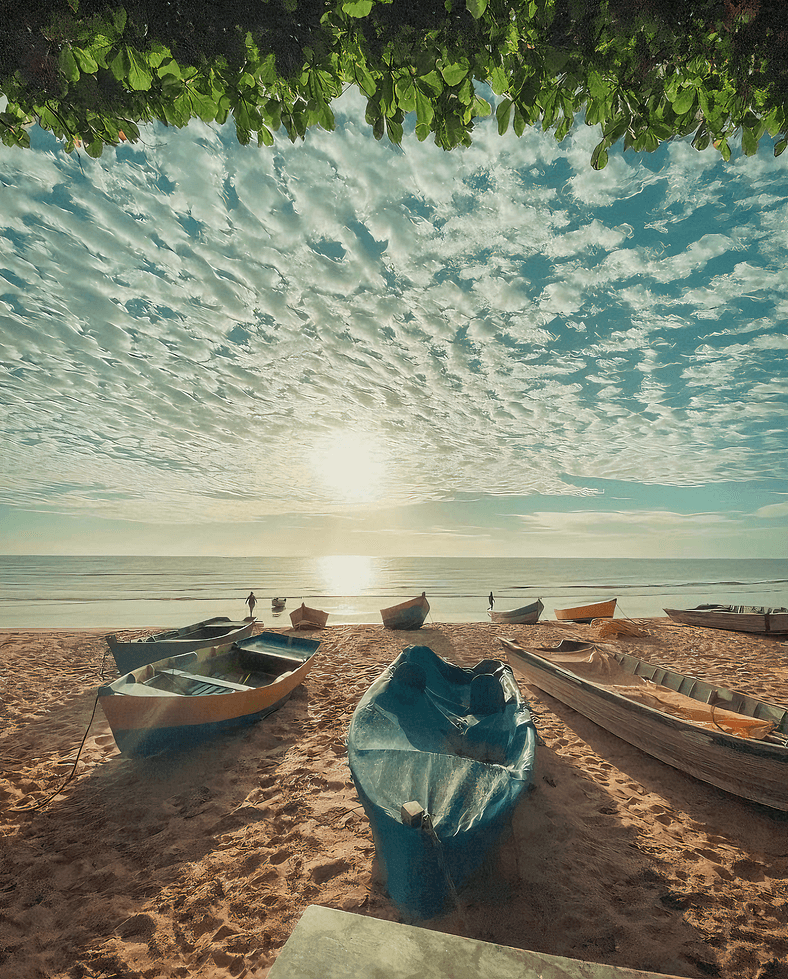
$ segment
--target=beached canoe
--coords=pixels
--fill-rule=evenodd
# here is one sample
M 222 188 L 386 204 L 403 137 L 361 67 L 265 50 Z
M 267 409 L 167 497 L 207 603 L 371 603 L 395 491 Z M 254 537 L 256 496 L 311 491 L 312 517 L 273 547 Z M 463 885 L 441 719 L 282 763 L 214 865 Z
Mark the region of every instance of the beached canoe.
M 544 607 L 540 599 L 527 606 L 508 611 L 501 611 L 487 610 L 493 622 L 516 624 L 537 624 Z
M 563 609 L 555 609 L 555 613 L 556 619 L 561 620 L 579 622 L 590 622 L 596 618 L 613 618 L 616 609 L 617 599 L 613 599 L 604 602 L 594 603 L 578 607 Z
M 788 634 L 788 609 L 759 606 L 743 606 L 707 604 L 691 609 L 664 609 L 665 613 L 674 621 L 683 624 L 723 630 L 759 634 Z
M 603 728 L 659 760 L 698 779 L 740 797 L 779 810 L 788 811 L 788 708 L 757 700 L 742 693 L 599 646 L 581 647 L 528 648 L 499 636 L 511 665 L 529 682 L 590 719 Z
M 357 791 L 370 823 L 379 864 L 390 897 L 406 917 L 421 919 L 437 916 L 451 901 L 453 892 L 477 869 L 508 828 L 512 811 L 532 781 L 537 737 L 530 713 L 509 666 L 497 660 L 485 660 L 471 670 L 447 663 L 426 646 L 408 646 L 366 692 L 352 716 L 347 737 L 349 766 Z
M 420 628 L 423 623 L 430 608 L 424 591 L 421 596 L 403 603 L 381 610 L 384 627 L 390 629 L 411 630 Z
M 329 613 L 319 610 L 307 607 L 303 602 L 301 606 L 290 613 L 292 628 L 297 629 L 323 629 L 326 625 Z
M 189 747 L 226 729 L 255 722 L 281 707 L 303 681 L 311 668 L 320 641 L 268 632 L 242 640 L 229 648 L 215 647 L 169 657 L 141 667 L 100 688 L 97 697 L 119 748 L 125 754 L 148 755 L 165 749 Z
M 211 646 L 230 646 L 233 642 L 247 638 L 252 633 L 256 620 L 250 617 L 242 621 L 232 621 L 227 617 L 214 617 L 177 629 L 165 631 L 129 641 L 118 640 L 115 634 L 106 636 L 106 640 L 115 660 L 119 673 L 125 674 L 141 666 L 169 656 L 184 652 L 190 652 Z

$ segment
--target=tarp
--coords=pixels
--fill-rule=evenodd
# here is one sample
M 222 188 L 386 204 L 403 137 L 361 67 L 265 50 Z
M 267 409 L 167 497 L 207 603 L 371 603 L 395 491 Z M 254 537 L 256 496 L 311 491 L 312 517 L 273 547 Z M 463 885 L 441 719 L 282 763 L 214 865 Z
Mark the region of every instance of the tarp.
M 377 854 L 389 894 L 405 915 L 414 918 L 430 917 L 442 911 L 450 895 L 480 864 L 506 828 L 515 805 L 531 782 L 535 757 L 536 734 L 527 703 L 523 700 L 510 666 L 496 660 L 485 660 L 470 671 L 446 662 L 425 646 L 410 646 L 374 682 L 355 710 L 348 734 L 348 755 L 354 782 L 371 823 Z M 408 826 L 402 821 L 402 805 L 415 801 L 428 813 L 434 836 L 426 826 Z

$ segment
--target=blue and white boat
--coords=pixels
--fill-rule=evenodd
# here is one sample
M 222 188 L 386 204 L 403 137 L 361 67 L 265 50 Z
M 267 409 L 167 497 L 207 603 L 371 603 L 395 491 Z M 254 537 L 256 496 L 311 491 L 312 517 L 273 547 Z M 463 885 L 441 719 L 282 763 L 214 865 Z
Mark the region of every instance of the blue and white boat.
M 457 890 L 476 871 L 510 825 L 513 810 L 532 783 L 536 748 L 536 733 L 527 703 L 523 700 L 510 666 L 496 660 L 484 660 L 471 670 L 448 663 L 426 646 L 410 646 L 388 667 L 363 696 L 351 719 L 348 736 L 348 756 L 351 773 L 360 799 L 371 824 L 377 856 L 388 893 L 406 919 L 428 919 L 446 910 Z

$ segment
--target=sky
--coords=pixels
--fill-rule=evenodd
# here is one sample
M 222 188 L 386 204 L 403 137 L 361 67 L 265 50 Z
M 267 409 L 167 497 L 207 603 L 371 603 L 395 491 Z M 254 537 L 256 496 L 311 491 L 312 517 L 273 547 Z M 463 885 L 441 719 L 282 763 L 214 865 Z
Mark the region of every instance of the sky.
M 786 557 L 788 551 L 788 153 L 775 160 L 768 136 L 755 158 L 696 151 L 685 141 L 670 142 L 651 155 L 613 149 L 607 169 L 595 173 L 588 163 L 600 130 L 581 125 L 560 144 L 541 131 L 498 136 L 494 116 L 476 125 L 473 147 L 447 152 L 407 134 L 401 148 L 372 138 L 360 97 L 351 90 L 336 104 L 337 131 L 314 130 L 294 145 L 281 133 L 272 148 L 238 145 L 232 125 L 144 128 L 142 142 L 106 150 L 101 160 L 66 153 L 50 135 L 33 128 L 31 152 L 0 146 L 0 554 L 369 555 L 545 557 Z

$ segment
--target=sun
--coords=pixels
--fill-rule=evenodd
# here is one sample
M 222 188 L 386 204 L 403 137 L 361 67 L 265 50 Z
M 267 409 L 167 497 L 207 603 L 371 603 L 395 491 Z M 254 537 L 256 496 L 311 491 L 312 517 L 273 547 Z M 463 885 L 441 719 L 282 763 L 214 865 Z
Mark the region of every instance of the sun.
M 334 496 L 335 502 L 354 503 L 371 503 L 382 498 L 386 468 L 382 450 L 366 433 L 354 430 L 346 430 L 329 438 L 323 445 L 318 455 L 318 473 L 327 491 Z

